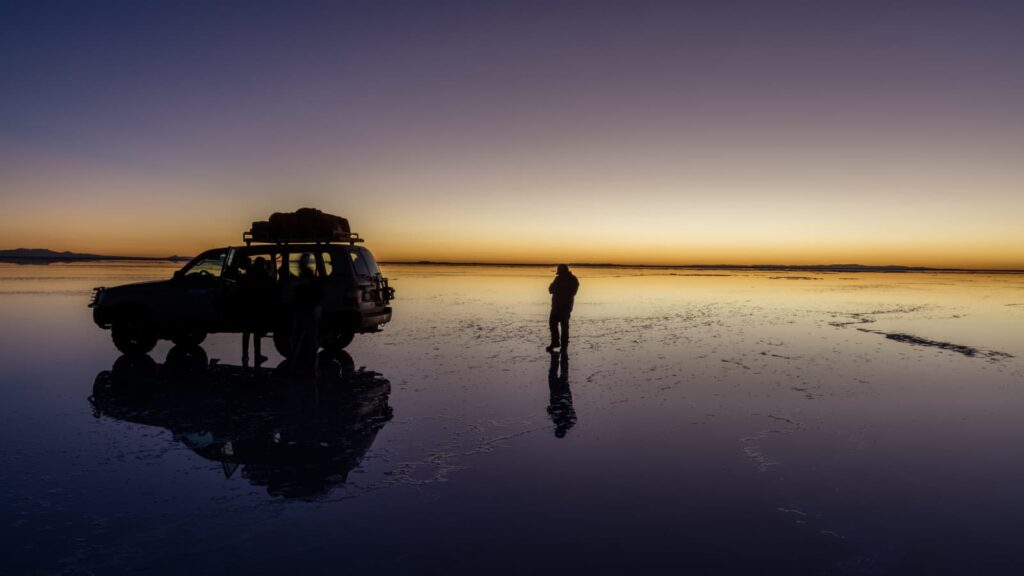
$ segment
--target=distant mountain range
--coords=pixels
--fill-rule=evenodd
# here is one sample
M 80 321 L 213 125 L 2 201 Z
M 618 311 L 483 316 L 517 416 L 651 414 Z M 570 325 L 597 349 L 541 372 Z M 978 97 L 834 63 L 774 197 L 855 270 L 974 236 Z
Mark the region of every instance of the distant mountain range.
M 0 261 L 14 262 L 67 261 L 106 260 L 140 260 L 161 261 L 165 260 L 176 261 L 189 260 L 189 257 L 172 256 L 164 258 L 152 257 L 132 257 L 103 255 L 65 251 L 61 252 L 40 248 L 0 249 Z

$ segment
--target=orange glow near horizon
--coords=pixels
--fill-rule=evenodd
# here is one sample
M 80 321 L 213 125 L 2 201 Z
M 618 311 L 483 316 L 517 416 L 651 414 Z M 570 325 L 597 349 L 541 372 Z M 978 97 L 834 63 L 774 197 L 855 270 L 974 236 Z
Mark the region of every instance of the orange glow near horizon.
M 248 207 L 243 196 L 211 198 L 176 206 L 174 192 L 167 192 L 165 202 L 99 199 L 94 194 L 61 201 L 35 197 L 15 202 L 4 200 L 7 224 L 0 232 L 0 248 L 24 247 L 131 256 L 193 255 L 211 247 L 239 244 L 252 219 L 265 219 L 270 212 L 309 205 L 347 216 L 380 260 L 506 263 L 552 263 L 556 262 L 665 265 L 712 264 L 748 265 L 769 264 L 811 265 L 830 264 L 896 265 L 988 269 L 1024 269 L 1024 235 L 1013 216 L 1024 212 L 1024 206 L 967 220 L 956 206 L 933 206 L 928 218 L 909 220 L 897 215 L 881 216 L 862 206 L 828 207 L 834 215 L 793 204 L 775 209 L 750 204 L 743 212 L 662 200 L 663 209 L 625 204 L 606 208 L 596 204 L 572 205 L 574 201 L 534 199 L 521 206 L 484 201 L 448 210 L 439 202 L 360 197 L 339 201 L 326 197 L 276 201 L 256 197 Z
M 985 179 L 951 169 L 884 171 L 880 176 L 830 176 L 840 168 L 826 165 L 797 175 L 776 170 L 772 178 L 759 176 L 760 167 L 687 174 L 661 164 L 635 180 L 626 168 L 570 165 L 561 169 L 537 164 L 524 176 L 509 177 L 498 164 L 477 166 L 472 170 L 427 170 L 412 164 L 401 172 L 371 165 L 342 177 L 325 168 L 297 179 L 294 175 L 250 180 L 182 179 L 69 167 L 67 173 L 29 170 L 4 182 L 8 193 L 0 201 L 6 223 L 0 231 L 0 248 L 39 248 L 131 256 L 193 255 L 207 248 L 238 244 L 252 220 L 265 219 L 271 212 L 312 206 L 347 217 L 380 260 L 509 263 L 548 263 L 561 262 L 664 265 L 713 264 L 831 264 L 896 265 L 986 269 L 1024 269 L 1024 231 L 1017 219 L 1024 211 L 1024 196 L 1015 191 L 1024 171 L 990 168 Z

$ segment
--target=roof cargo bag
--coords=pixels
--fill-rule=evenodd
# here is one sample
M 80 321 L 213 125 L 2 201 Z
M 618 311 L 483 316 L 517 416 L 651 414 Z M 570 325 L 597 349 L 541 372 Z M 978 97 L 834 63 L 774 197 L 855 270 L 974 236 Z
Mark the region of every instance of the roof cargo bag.
M 352 235 L 349 224 L 345 218 L 325 213 L 319 210 L 311 208 L 302 208 L 294 212 L 278 212 L 271 215 L 268 221 L 261 221 L 253 222 L 251 230 L 251 237 L 253 241 L 272 242 L 305 241 L 333 241 L 349 239 Z

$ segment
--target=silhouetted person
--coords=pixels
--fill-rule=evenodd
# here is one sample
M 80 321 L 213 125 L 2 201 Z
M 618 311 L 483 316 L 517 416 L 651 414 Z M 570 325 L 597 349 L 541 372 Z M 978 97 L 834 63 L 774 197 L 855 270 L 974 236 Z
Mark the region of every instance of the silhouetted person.
M 316 354 L 319 347 L 319 325 L 323 295 L 323 288 L 314 268 L 315 262 L 311 253 L 303 253 L 300 259 L 299 273 L 294 286 L 293 299 L 293 319 L 291 337 L 291 349 L 289 357 L 293 373 L 301 375 L 313 375 L 316 364 Z
M 546 349 L 549 353 L 560 346 L 564 352 L 569 343 L 569 320 L 573 307 L 574 299 L 579 287 L 579 281 L 569 270 L 568 266 L 564 264 L 558 264 L 556 277 L 549 287 L 549 292 L 552 296 L 552 305 L 549 320 L 551 335 L 551 343 Z M 559 335 L 559 326 L 562 330 Z
M 573 405 L 572 396 L 568 380 L 568 353 L 552 352 L 548 379 L 550 395 L 549 405 L 547 411 L 555 426 L 555 436 L 560 438 L 564 437 L 568 430 L 576 424 L 577 418 Z
M 257 366 L 266 361 L 268 357 L 261 355 L 261 339 L 266 333 L 272 309 L 276 284 L 268 268 L 266 260 L 262 257 L 257 257 L 246 269 L 239 282 L 239 298 L 241 302 L 241 325 L 243 329 L 243 363 L 248 364 L 249 339 L 252 334 L 255 361 Z

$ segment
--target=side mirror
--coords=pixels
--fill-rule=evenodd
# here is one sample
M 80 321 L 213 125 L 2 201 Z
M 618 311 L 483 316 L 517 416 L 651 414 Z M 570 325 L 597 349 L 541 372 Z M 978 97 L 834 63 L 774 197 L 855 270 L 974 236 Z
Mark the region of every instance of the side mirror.
M 176 281 L 180 281 L 184 279 L 184 274 L 182 270 L 176 270 L 173 275 L 173 279 Z

